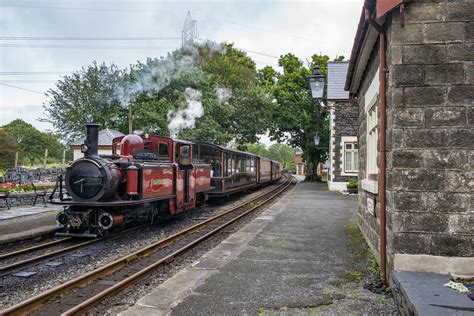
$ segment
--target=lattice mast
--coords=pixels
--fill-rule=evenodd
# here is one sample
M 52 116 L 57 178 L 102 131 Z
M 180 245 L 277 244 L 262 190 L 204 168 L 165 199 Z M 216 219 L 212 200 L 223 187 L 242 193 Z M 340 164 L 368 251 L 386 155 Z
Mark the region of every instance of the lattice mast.
M 184 24 L 182 32 L 182 45 L 183 47 L 188 46 L 194 43 L 194 41 L 198 38 L 197 25 L 197 21 L 193 19 L 192 18 L 190 11 L 188 11 Z

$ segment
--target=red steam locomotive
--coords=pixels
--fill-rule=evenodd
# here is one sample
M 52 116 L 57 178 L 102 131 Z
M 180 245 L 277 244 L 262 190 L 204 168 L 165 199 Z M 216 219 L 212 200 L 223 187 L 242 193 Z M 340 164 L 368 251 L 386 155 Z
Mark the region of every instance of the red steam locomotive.
M 98 155 L 98 135 L 100 124 L 86 124 L 87 132 L 86 140 L 81 147 L 84 157 L 73 161 L 66 170 L 65 181 L 67 194 L 63 195 L 61 190 L 59 199 L 51 200 L 51 203 L 64 206 L 64 211 L 58 214 L 56 219 L 60 228 L 57 234 L 64 236 L 98 237 L 118 227 L 134 223 L 153 223 L 163 217 L 176 214 L 199 206 L 211 197 L 225 196 L 275 181 L 281 177 L 280 163 L 258 156 L 210 144 L 194 143 L 165 137 L 148 135 L 139 136 L 132 134 L 114 139 L 112 149 L 113 155 Z

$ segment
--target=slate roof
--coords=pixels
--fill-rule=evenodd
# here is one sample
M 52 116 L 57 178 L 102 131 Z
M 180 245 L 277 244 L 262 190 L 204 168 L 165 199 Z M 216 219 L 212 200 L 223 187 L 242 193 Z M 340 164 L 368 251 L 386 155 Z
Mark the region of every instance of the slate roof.
M 116 130 L 108 129 L 104 129 L 99 131 L 98 144 L 100 146 L 111 146 L 114 138 L 117 137 L 125 136 L 124 134 Z M 79 146 L 83 144 L 85 139 L 85 137 L 83 137 L 71 143 L 70 146 Z
M 344 90 L 345 84 L 348 69 L 349 61 L 328 61 L 328 74 L 327 97 L 328 100 L 345 100 L 349 99 L 349 92 Z

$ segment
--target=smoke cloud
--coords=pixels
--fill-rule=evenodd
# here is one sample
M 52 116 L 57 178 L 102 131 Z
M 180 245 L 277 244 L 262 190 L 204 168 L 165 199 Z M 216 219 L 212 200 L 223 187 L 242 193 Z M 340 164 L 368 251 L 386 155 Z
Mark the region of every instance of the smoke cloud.
M 201 70 L 201 56 L 225 53 L 225 45 L 208 41 L 204 43 L 195 43 L 191 46 L 184 47 L 167 55 L 158 59 L 148 59 L 146 63 L 140 63 L 134 67 L 129 72 L 123 71 L 123 77 L 128 79 L 116 83 L 111 97 L 109 101 L 118 101 L 125 109 L 140 95 L 145 94 L 151 97 L 168 85 L 174 80 L 187 76 L 192 77 L 198 74 Z M 169 123 L 168 128 L 172 137 L 177 137 L 181 130 L 194 127 L 196 120 L 204 114 L 204 111 L 201 100 L 202 95 L 200 91 L 188 87 L 185 89 L 186 103 L 185 107 L 176 111 L 168 111 L 167 118 Z M 230 96 L 230 91 L 224 88 L 219 88 L 217 92 L 219 100 L 223 102 L 227 100 Z M 141 129 L 146 129 L 146 126 L 140 126 Z
M 209 41 L 202 44 L 196 44 L 182 48 L 179 52 L 169 53 L 166 57 L 162 57 L 158 59 L 150 59 L 144 64 L 140 64 L 135 68 L 125 75 L 133 79 L 131 80 L 126 80 L 116 85 L 112 99 L 120 102 L 123 107 L 128 107 L 129 103 L 134 101 L 139 95 L 145 93 L 149 96 L 156 94 L 166 86 L 174 79 L 176 79 L 186 74 L 192 74 L 200 71 L 200 52 L 206 54 L 225 53 L 225 46 Z
M 177 138 L 180 132 L 181 131 L 188 128 L 193 128 L 197 119 L 201 117 L 204 113 L 204 109 L 201 101 L 202 93 L 199 91 L 189 87 L 185 88 L 186 104 L 184 108 L 177 111 L 168 111 L 167 117 L 169 122 L 168 127 L 170 134 L 172 138 Z

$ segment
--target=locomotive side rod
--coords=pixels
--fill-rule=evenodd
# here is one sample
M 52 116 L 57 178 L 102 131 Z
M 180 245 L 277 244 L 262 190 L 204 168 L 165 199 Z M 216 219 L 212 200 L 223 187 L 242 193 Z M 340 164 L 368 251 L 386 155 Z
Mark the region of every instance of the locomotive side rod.
M 142 272 L 134 274 L 102 292 L 95 295 L 81 304 L 64 313 L 71 314 L 81 313 L 97 304 L 106 297 L 111 294 L 118 292 L 125 286 L 135 281 L 158 266 L 164 263 L 171 262 L 175 256 L 220 231 L 243 216 L 262 206 L 269 201 L 288 188 L 288 186 L 294 181 L 290 179 L 281 184 L 276 188 L 228 210 L 175 234 L 124 257 L 121 258 L 60 285 L 37 295 L 10 307 L 0 312 L 0 315 L 23 315 L 39 308 L 50 299 L 55 297 L 62 296 L 71 291 L 78 288 L 84 287 L 98 279 L 120 270 L 129 264 L 139 259 L 143 259 L 156 251 L 166 247 L 176 241 L 201 229 L 205 226 L 235 211 L 251 204 L 265 196 L 272 195 L 264 201 L 252 207 L 247 211 L 232 221 L 223 225 L 204 236 L 202 236 L 191 244 L 183 247 L 161 260 L 160 263 L 152 267 L 145 268 Z

